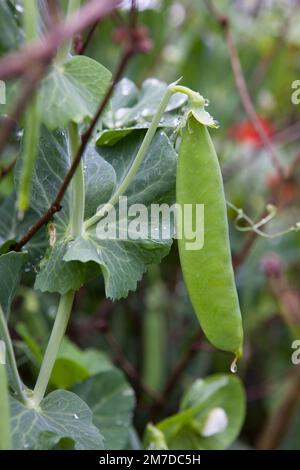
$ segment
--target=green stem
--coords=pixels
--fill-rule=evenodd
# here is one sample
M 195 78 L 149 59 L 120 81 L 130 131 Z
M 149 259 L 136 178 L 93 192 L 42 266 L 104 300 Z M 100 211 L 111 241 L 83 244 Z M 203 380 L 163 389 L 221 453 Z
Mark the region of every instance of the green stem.
M 155 134 L 158 127 L 161 119 L 172 95 L 174 93 L 173 88 L 176 84 L 171 84 L 173 85 L 169 85 L 163 97 L 159 107 L 156 113 L 153 118 L 150 126 L 146 134 L 139 150 L 127 174 L 122 182 L 107 204 L 106 204 L 93 216 L 85 222 L 84 226 L 85 230 L 94 225 L 103 217 L 110 206 L 116 204 L 120 197 L 124 194 L 138 171 L 143 160 L 147 152 Z
M 52 373 L 53 368 L 59 349 L 67 327 L 71 312 L 75 293 L 73 290 L 62 296 L 61 296 L 56 317 L 47 348 L 44 357 L 37 381 L 34 390 L 32 402 L 33 407 L 37 408 L 44 396 Z
M 38 7 L 37 2 L 30 1 L 26 0 L 24 3 L 24 28 L 26 41 L 28 42 L 36 38 L 37 34 L 38 11 Z
M 29 205 L 32 176 L 36 161 L 40 128 L 38 102 L 37 94 L 35 94 L 27 107 L 25 115 L 24 134 L 24 146 L 22 170 L 18 195 L 18 207 L 20 211 L 24 211 L 28 209 Z M 33 1 L 24 1 L 24 28 L 26 41 L 29 42 L 37 37 L 37 27 L 38 15 L 37 2 Z
M 28 400 L 25 392 L 25 388 L 20 378 L 15 357 L 11 339 L 4 314 L 2 309 L 0 305 L 0 336 L 4 342 L 6 347 L 6 352 L 7 360 L 10 366 L 13 386 L 17 394 L 18 399 L 25 404 Z
M 64 62 L 68 56 L 72 51 L 72 39 L 63 44 L 63 45 L 60 49 L 57 55 L 56 60 L 58 62 Z M 69 0 L 68 5 L 66 16 L 66 18 L 70 17 L 71 15 L 80 9 L 81 4 L 81 0 Z
M 0 444 L 0 450 L 11 450 L 12 448 L 11 436 L 10 419 L 9 399 L 7 378 L 6 367 L 4 363 L 3 364 L 0 357 L 0 413 L 1 421 Z
M 177 93 L 177 92 L 185 94 L 189 97 L 192 102 L 197 103 L 204 106 L 205 104 L 205 100 L 203 96 L 200 93 L 196 92 L 189 88 L 185 86 L 174 84 L 172 87 L 173 93 Z
M 83 230 L 85 203 L 84 175 L 83 172 L 83 164 L 82 159 L 79 164 L 72 180 L 71 191 L 71 227 L 72 236 L 76 237 L 81 235 Z M 71 153 L 73 159 L 77 154 L 77 152 L 80 145 L 80 138 L 77 124 L 73 123 L 70 123 L 68 128 Z
M 75 291 L 71 291 L 60 297 L 57 314 L 42 364 L 34 391 L 32 402 L 32 407 L 38 407 L 44 396 L 48 385 L 55 362 L 62 340 L 65 334 L 71 313 L 75 294 Z M 84 203 L 85 199 L 84 186 L 83 166 L 81 162 L 72 180 L 71 187 L 72 194 L 70 211 L 71 217 L 71 232 L 74 237 L 81 235 L 83 227 L 84 213 Z M 77 153 L 80 142 L 78 127 L 76 123 L 70 123 L 68 128 L 71 153 L 73 159 Z
M 158 266 L 154 265 L 149 267 L 148 273 L 149 285 L 146 295 L 146 304 L 143 319 L 143 383 L 153 390 L 159 391 L 163 383 L 166 369 L 166 352 L 165 348 L 166 342 L 166 333 L 167 329 L 165 311 L 167 301 L 167 297 L 165 287 L 161 279 L 160 271 Z

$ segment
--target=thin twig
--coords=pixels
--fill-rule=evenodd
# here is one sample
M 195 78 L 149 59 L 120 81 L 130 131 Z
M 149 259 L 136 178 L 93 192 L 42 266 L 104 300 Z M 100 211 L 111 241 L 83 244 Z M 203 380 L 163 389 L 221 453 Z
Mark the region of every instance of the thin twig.
M 256 112 L 248 89 L 235 43 L 229 26 L 229 18 L 219 13 L 212 0 L 206 0 L 208 7 L 223 31 L 229 54 L 233 73 L 236 86 L 239 93 L 242 104 L 249 119 L 259 136 L 261 141 L 269 155 L 271 160 L 279 175 L 283 178 L 285 177 L 283 169 L 274 147 L 259 119 Z
M 135 29 L 137 25 L 138 15 L 137 0 L 131 0 L 131 7 L 129 19 L 130 26 L 131 30 L 133 30 Z
M 86 37 L 81 46 L 76 51 L 78 55 L 83 55 L 85 52 L 92 39 L 93 36 L 99 24 L 99 21 L 98 21 L 94 23 L 90 29 Z

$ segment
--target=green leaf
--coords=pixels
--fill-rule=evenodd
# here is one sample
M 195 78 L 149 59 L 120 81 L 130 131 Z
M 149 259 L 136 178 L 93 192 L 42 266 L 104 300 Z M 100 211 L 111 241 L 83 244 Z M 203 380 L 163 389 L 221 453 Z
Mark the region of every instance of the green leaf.
M 57 357 L 50 380 L 51 384 L 58 388 L 69 388 L 75 384 L 81 382 L 91 376 L 98 373 L 112 368 L 113 366 L 106 355 L 102 352 L 95 349 L 82 350 L 66 338 L 64 338 Z
M 56 359 L 54 367 L 51 376 L 50 383 L 56 388 L 61 388 L 68 389 L 73 385 L 82 381 L 89 377 L 89 373 L 86 369 L 76 362 L 68 358 L 62 358 L 64 357 Z
M 110 102 L 110 108 L 107 112 L 104 118 L 104 125 L 108 129 L 104 129 L 99 135 L 97 141 L 97 145 L 113 145 L 128 135 L 135 130 L 140 129 L 146 130 L 149 126 L 151 119 L 156 112 L 167 87 L 166 83 L 153 78 L 145 81 L 142 86 L 141 91 L 138 90 L 134 83 L 126 78 L 125 78 L 118 83 L 115 89 L 114 94 Z M 176 128 L 179 124 L 181 116 L 181 112 L 180 108 L 187 102 L 187 96 L 181 93 L 176 93 L 172 97 L 162 118 L 159 127 L 170 128 Z
M 114 89 L 113 95 L 110 101 L 110 108 L 105 117 L 105 121 L 108 127 L 114 127 L 116 116 L 115 116 L 119 109 L 127 109 L 133 107 L 138 102 L 139 98 L 139 90 L 133 81 L 127 78 L 122 78 L 117 84 Z M 110 122 L 111 126 L 108 126 Z
M 110 129 L 105 130 L 101 132 L 97 140 L 97 145 L 101 146 L 110 145 L 108 146 L 113 146 L 117 143 L 136 129 L 147 129 L 147 125 L 143 124 L 139 126 L 125 128 L 115 129 L 110 130 Z
M 113 146 L 125 137 L 131 133 L 136 130 L 146 130 L 150 127 L 150 122 L 146 121 L 134 124 L 130 127 L 126 127 L 113 129 L 104 129 L 98 136 L 96 143 L 99 146 Z M 179 112 L 175 112 L 165 113 L 163 117 L 160 122 L 158 127 L 164 129 L 166 133 L 169 130 L 175 129 L 180 126 L 181 118 Z
M 70 160 L 67 134 L 65 130 L 57 130 L 53 132 L 49 132 L 43 125 L 42 128 L 39 142 L 38 157 L 32 177 L 32 183 L 30 203 L 31 208 L 40 216 L 49 208 L 58 189 L 62 183 L 64 177 L 70 165 Z M 62 202 L 62 209 L 55 217 L 55 223 L 58 230 L 65 231 L 66 229 L 68 218 L 69 191 L 67 191 Z M 15 185 L 18 189 L 22 163 L 18 158 L 15 174 Z
M 111 73 L 104 67 L 93 59 L 83 56 L 75 56 L 63 63 L 54 63 L 51 70 L 47 76 L 42 82 L 39 94 L 39 105 L 41 118 L 45 125 L 50 129 L 54 129 L 66 127 L 70 121 L 81 123 L 87 118 L 92 118 L 96 111 L 101 99 L 105 93 L 111 78 Z
M 27 254 L 23 252 L 23 253 L 10 252 L 0 256 L 0 277 L 1 281 L 0 286 L 0 304 L 6 317 L 8 318 L 10 310 L 12 301 L 20 282 L 21 273 L 25 260 Z
M 93 375 L 110 369 L 114 367 L 112 363 L 108 357 L 104 352 L 92 348 L 83 350 L 78 347 L 67 338 L 65 337 L 62 343 L 58 354 L 58 358 L 68 358 L 78 363 L 88 371 L 89 375 Z
M 62 202 L 62 210 L 56 215 L 50 229 L 56 233 L 54 246 L 49 246 L 46 255 L 40 265 L 40 270 L 36 278 L 35 287 L 43 291 L 65 293 L 72 289 L 78 289 L 88 280 L 103 272 L 105 280 L 107 297 L 118 298 L 127 295 L 129 290 L 135 290 L 137 282 L 146 270 L 148 265 L 159 262 L 170 250 L 171 240 L 134 240 L 99 240 L 96 234 L 96 228 L 92 227 L 84 235 L 73 240 L 68 226 L 69 196 L 68 191 Z M 86 189 L 86 217 L 91 216 L 98 206 L 108 201 L 130 167 L 144 136 L 144 131 L 139 131 L 132 134 L 114 147 L 101 147 L 98 154 L 90 145 L 84 157 L 84 166 Z M 127 191 L 128 203 L 136 202 L 145 204 L 170 202 L 174 200 L 175 184 L 176 152 L 167 136 L 162 132 L 158 132 L 154 139 L 138 173 Z M 33 179 L 31 202 L 32 206 L 39 214 L 44 212 L 50 205 L 53 197 L 61 183 L 62 177 L 66 172 L 70 161 L 66 134 L 62 131 L 50 132 L 43 128 L 36 170 Z
M 134 392 L 125 380 L 123 374 L 115 368 L 98 374 L 75 386 L 71 389 L 82 398 L 89 406 L 93 412 L 94 422 L 96 426 L 100 428 L 104 437 L 104 444 L 106 449 L 115 450 L 124 448 L 128 439 L 132 418 L 133 410 L 135 403 L 134 396 Z
M 85 217 L 86 219 L 92 216 L 100 205 L 103 204 L 109 200 L 116 186 L 116 176 L 115 171 L 111 164 L 105 161 L 93 147 L 89 146 L 85 155 L 84 162 L 85 188 Z
M 22 221 L 19 221 L 16 209 L 16 197 L 14 193 L 4 201 L 0 206 L 0 245 L 1 243 L 0 253 L 7 253 L 12 245 L 24 235 L 32 224 L 38 219 L 39 215 L 33 210 L 29 210 Z M 28 251 L 28 256 L 24 271 L 27 272 L 34 272 L 36 264 L 40 261 L 41 257 L 45 250 L 46 246 L 46 238 L 44 230 L 39 230 L 26 246 L 26 250 Z
M 130 80 L 126 79 L 121 80 L 117 86 L 113 97 L 111 101 L 111 109 L 106 114 L 104 121 L 106 127 L 111 128 L 127 126 L 139 122 L 149 120 L 153 117 L 157 110 L 164 94 L 167 88 L 167 84 L 154 78 L 149 78 L 143 82 L 139 95 L 135 86 Z M 175 93 L 172 97 L 166 109 L 167 112 L 173 111 L 183 106 L 187 99 L 186 95 L 179 93 Z
M 192 450 L 221 450 L 226 448 L 235 440 L 239 433 L 245 416 L 245 397 L 243 388 L 238 378 L 228 375 L 217 374 L 202 380 L 197 380 L 183 397 L 180 408 L 180 412 L 155 425 L 158 432 L 153 432 L 153 428 L 148 428 L 145 438 L 147 448 L 157 449 L 162 443 L 167 444 L 169 449 Z
M 42 440 L 44 449 L 50 449 L 54 446 L 53 434 L 61 438 L 69 438 L 74 440 L 76 450 L 103 450 L 103 437 L 92 421 L 92 413 L 87 404 L 72 392 L 62 390 L 58 390 L 49 394 L 41 403 L 38 409 L 28 408 L 13 398 L 11 400 L 11 421 L 13 445 L 15 450 L 34 449 L 40 446 L 39 439 L 43 432 Z M 44 433 L 50 433 L 47 440 L 47 435 Z
M 94 262 L 101 266 L 105 281 L 106 295 L 114 299 L 127 296 L 129 290 L 135 290 L 137 283 L 147 269 L 148 265 L 160 262 L 162 258 L 168 254 L 172 240 L 152 239 L 149 233 L 147 239 L 129 240 L 115 239 L 98 239 L 95 226 L 85 232 L 84 236 L 77 238 L 69 243 L 63 259 L 68 262 L 77 260 L 83 263 Z M 145 158 L 136 176 L 126 192 L 129 204 L 139 203 L 148 206 L 152 203 L 172 202 L 174 196 L 175 180 L 176 154 L 167 136 L 162 132 L 158 132 L 155 137 Z M 143 134 L 134 133 L 114 147 L 105 147 L 100 149 L 100 153 L 114 168 L 118 186 L 122 181 L 130 167 L 143 138 Z M 156 228 L 152 222 L 152 229 L 159 233 L 162 224 L 159 220 Z M 122 224 L 122 220 L 111 223 L 118 230 Z M 172 235 L 172 227 L 169 231 Z
M 137 283 L 147 269 L 148 265 L 159 262 L 161 258 L 167 255 L 170 249 L 170 243 L 157 243 L 149 241 L 149 246 L 145 243 L 141 242 L 110 240 L 99 240 L 96 235 L 95 231 L 89 229 L 88 239 L 79 236 L 75 241 L 70 243 L 70 247 L 64 257 L 64 261 L 70 261 L 78 258 L 83 264 L 93 260 L 100 265 L 104 276 L 105 284 L 106 296 L 115 299 L 126 297 L 130 290 L 136 290 Z
M 143 204 L 166 202 L 170 202 L 174 200 L 175 194 L 175 176 L 177 155 L 170 140 L 163 131 L 158 131 L 155 136 L 137 174 L 131 183 L 125 194 L 128 198 L 128 204 L 138 203 Z M 117 179 L 117 186 L 121 183 L 128 172 L 142 143 L 144 136 L 144 131 L 137 131 L 113 147 L 99 147 L 99 152 L 104 159 L 112 165 L 115 171 Z
M 70 438 L 62 437 L 57 434 L 53 432 L 41 432 L 38 437 L 35 446 L 35 450 L 74 450 L 75 444 L 74 440 Z
M 5 0 L 0 1 L 0 53 L 2 54 L 10 50 L 18 48 L 23 36 L 21 30 L 18 26 L 15 15 L 17 13 L 13 6 Z
M 35 288 L 42 291 L 57 292 L 57 285 L 60 284 L 60 293 L 65 293 L 72 289 L 78 289 L 88 280 L 96 276 L 100 272 L 99 268 L 91 263 L 88 266 L 78 262 L 70 263 L 63 262 L 62 259 L 66 251 L 70 238 L 68 222 L 69 212 L 69 191 L 67 191 L 62 202 L 62 210 L 55 215 L 54 223 L 50 224 L 53 238 L 57 238 L 58 240 L 54 247 L 49 247 L 40 265 L 40 271 L 36 277 Z M 62 130 L 50 132 L 44 127 L 41 133 L 37 163 L 33 174 L 30 203 L 32 208 L 37 215 L 36 218 L 40 216 L 49 208 L 58 189 L 61 185 L 64 177 L 70 165 L 70 160 L 67 136 L 66 132 Z M 16 185 L 18 185 L 21 163 L 18 162 L 16 170 Z
M 68 246 L 71 246 L 71 238 L 62 238 L 56 242 L 55 246 L 48 249 L 45 257 L 40 264 L 40 271 L 37 275 L 34 287 L 44 292 L 58 292 L 63 295 L 64 294 L 71 290 L 79 290 L 84 283 L 100 274 L 100 268 L 95 263 L 91 262 L 84 263 L 73 261 L 67 263 L 64 258 L 68 250 Z

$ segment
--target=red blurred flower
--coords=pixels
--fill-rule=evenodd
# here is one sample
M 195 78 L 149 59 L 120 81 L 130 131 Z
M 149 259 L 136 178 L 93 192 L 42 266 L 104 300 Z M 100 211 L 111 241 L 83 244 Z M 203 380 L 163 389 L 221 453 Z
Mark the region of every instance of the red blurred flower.
M 234 139 L 239 142 L 248 144 L 256 148 L 260 148 L 263 145 L 260 137 L 257 131 L 253 125 L 248 119 L 238 123 L 232 126 L 229 131 L 229 135 Z M 274 133 L 274 129 L 270 122 L 266 119 L 261 117 L 259 119 L 261 125 L 265 131 L 268 137 L 271 137 Z

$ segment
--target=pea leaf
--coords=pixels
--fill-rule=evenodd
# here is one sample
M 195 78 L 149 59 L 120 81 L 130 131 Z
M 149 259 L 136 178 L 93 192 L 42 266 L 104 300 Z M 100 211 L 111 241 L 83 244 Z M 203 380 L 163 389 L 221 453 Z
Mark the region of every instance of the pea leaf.
M 40 265 L 40 270 L 36 278 L 35 287 L 43 291 L 64 293 L 71 289 L 77 289 L 89 279 L 98 276 L 102 270 L 105 280 L 107 297 L 118 298 L 127 295 L 129 290 L 134 290 L 138 281 L 146 270 L 148 265 L 158 262 L 169 252 L 171 240 L 148 239 L 144 240 L 104 240 L 97 237 L 95 227 L 90 228 L 84 235 L 73 240 L 68 227 L 69 193 L 68 191 L 62 202 L 63 209 L 54 217 L 55 243 L 48 250 Z M 84 157 L 86 191 L 86 217 L 91 216 L 100 204 L 108 201 L 111 195 L 115 191 L 130 167 L 144 136 L 144 131 L 134 133 L 114 147 L 101 147 L 98 152 L 90 146 Z M 168 202 L 174 199 L 176 154 L 167 136 L 159 131 L 154 139 L 139 171 L 127 191 L 128 203 L 142 203 L 148 205 L 154 202 Z M 33 180 L 31 203 L 36 212 L 41 213 L 48 208 L 56 191 L 61 183 L 62 175 L 66 173 L 70 160 L 66 135 L 62 130 L 51 133 L 43 128 L 38 160 Z
M 97 373 L 112 368 L 113 366 L 106 355 L 102 352 L 95 349 L 82 350 L 66 338 L 64 338 L 57 357 L 50 380 L 51 384 L 58 388 L 69 388 L 75 384 L 80 382 Z
M 19 221 L 16 209 L 16 197 L 14 193 L 10 197 L 6 198 L 4 202 L 0 205 L 0 253 L 7 253 L 12 244 L 19 240 L 33 223 L 38 219 L 39 215 L 32 209 L 27 212 L 23 220 Z M 46 238 L 44 230 L 40 230 L 30 241 L 26 246 L 28 253 L 27 261 L 24 268 L 25 272 L 34 272 L 36 264 L 40 262 L 41 257 L 45 250 L 46 246 Z
M 61 358 L 56 359 L 54 368 L 53 369 L 51 377 L 50 382 L 55 388 L 61 388 L 68 389 L 73 385 L 82 381 L 89 377 L 88 371 L 78 363 L 70 358 Z
M 134 392 L 125 380 L 123 374 L 115 368 L 98 374 L 73 387 L 72 390 L 82 398 L 89 406 L 93 412 L 93 419 L 96 426 L 100 428 L 104 437 L 104 442 L 105 448 L 110 450 L 123 449 L 127 442 L 131 424 L 134 405 L 135 405 Z
M 32 177 L 32 185 L 30 201 L 30 206 L 40 217 L 49 208 L 53 200 L 55 193 L 61 185 L 66 172 L 70 164 L 70 159 L 68 145 L 67 133 L 62 129 L 50 132 L 43 125 L 41 132 L 39 143 L 38 156 L 34 171 Z M 56 214 L 56 229 L 62 232 L 66 230 L 68 218 L 69 190 L 67 191 L 62 203 L 62 210 Z M 18 159 L 15 171 L 15 186 L 18 187 L 22 165 L 21 159 Z
M 50 129 L 66 127 L 71 120 L 79 124 L 87 118 L 91 118 L 95 113 L 100 101 L 104 94 L 111 78 L 111 73 L 104 67 L 93 59 L 83 56 L 75 56 L 61 64 L 54 63 L 49 73 L 42 82 L 39 94 L 39 105 L 41 118 L 44 123 Z
M 26 253 L 9 252 L 0 256 L 0 277 L 1 281 L 0 286 L 0 304 L 6 317 L 10 316 L 9 315 L 10 309 L 12 301 L 20 282 L 21 273 L 26 257 Z
M 86 369 L 89 375 L 94 375 L 100 372 L 111 369 L 114 366 L 108 357 L 105 353 L 96 349 L 91 348 L 83 350 L 78 347 L 72 342 L 67 338 L 65 337 L 61 345 L 58 355 L 58 359 L 63 358 L 67 358 L 72 360 L 76 362 Z
M 157 424 L 155 428 L 149 426 L 145 436 L 146 446 L 152 449 L 164 448 L 185 450 L 221 450 L 227 448 L 237 437 L 243 422 L 245 413 L 245 398 L 242 386 L 238 378 L 228 375 L 217 374 L 202 380 L 197 380 L 184 396 L 181 402 L 179 413 L 168 418 Z
M 151 122 L 145 121 L 143 122 L 134 124 L 130 127 L 126 127 L 111 129 L 104 129 L 98 136 L 96 141 L 97 145 L 102 146 L 113 146 L 125 137 L 131 133 L 136 130 L 147 130 Z M 165 113 L 160 122 L 158 127 L 164 129 L 166 133 L 168 130 L 176 129 L 180 124 L 181 120 L 180 113 L 176 112 Z
M 0 53 L 2 54 L 8 51 L 13 49 L 17 49 L 22 39 L 22 34 L 21 30 L 18 26 L 15 16 L 16 12 L 13 6 L 8 4 L 6 0 L 0 2 Z
M 134 84 L 127 79 L 122 79 L 117 86 L 111 104 L 111 110 L 105 115 L 104 123 L 108 128 L 121 127 L 151 118 L 157 110 L 164 94 L 167 88 L 167 84 L 154 78 L 149 78 L 143 82 L 140 94 Z M 181 107 L 187 100 L 187 96 L 181 93 L 175 93 L 172 97 L 166 109 L 167 112 L 175 110 Z
M 85 155 L 84 162 L 85 184 L 85 218 L 91 217 L 96 211 L 98 207 L 108 201 L 112 194 L 116 186 L 116 176 L 115 171 L 111 164 L 105 161 L 91 145 Z
M 101 266 L 105 281 L 106 295 L 114 299 L 126 296 L 129 290 L 135 290 L 138 282 L 149 265 L 159 262 L 169 252 L 172 240 L 153 239 L 152 233 L 147 233 L 147 239 L 135 240 L 131 239 L 123 240 L 118 238 L 114 239 L 102 239 L 97 236 L 96 227 L 92 227 L 85 232 L 84 236 L 77 238 L 69 243 L 63 259 L 68 262 L 77 260 L 83 263 L 94 262 Z M 175 184 L 175 176 L 176 154 L 165 133 L 159 132 L 154 139 L 138 173 L 126 193 L 128 204 L 140 203 L 148 206 L 152 203 L 168 202 L 172 201 Z M 131 165 L 141 143 L 143 135 L 138 136 L 135 134 L 113 147 L 100 148 L 100 152 L 116 171 L 117 186 L 121 183 Z M 112 223 L 111 230 L 119 229 L 125 219 L 121 219 Z M 157 227 L 151 226 L 153 233 L 160 233 L 161 221 L 157 221 Z M 172 227 L 169 232 L 172 234 Z
M 40 273 L 36 276 L 35 287 L 42 290 L 44 285 L 48 285 L 49 292 L 55 292 L 57 284 L 61 284 L 61 291 L 66 292 L 72 288 L 79 289 L 83 283 L 100 273 L 100 269 L 93 265 L 86 265 L 76 262 L 68 264 L 61 261 L 67 248 L 70 237 L 68 224 L 69 206 L 69 191 L 67 191 L 63 199 L 61 211 L 56 214 L 55 219 L 55 224 L 51 224 L 52 238 L 58 240 L 54 247 L 48 247 L 45 256 L 40 264 Z M 45 212 L 50 206 L 57 191 L 61 184 L 70 164 L 70 160 L 67 136 L 66 132 L 62 130 L 58 130 L 51 133 L 44 127 L 41 132 L 37 162 L 33 173 L 30 203 L 31 207 L 36 215 L 35 220 Z M 18 186 L 21 166 L 21 161 L 17 163 L 16 172 L 16 186 Z
M 102 450 L 104 447 L 103 442 L 103 438 L 100 432 L 92 422 L 92 413 L 90 409 L 83 400 L 78 397 L 74 393 L 62 390 L 56 390 L 48 395 L 41 403 L 38 409 L 28 408 L 13 398 L 11 398 L 11 420 L 12 436 L 14 449 L 18 450 L 31 449 L 35 450 L 41 435 L 44 449 L 50 449 L 54 446 L 53 434 L 61 438 L 69 438 L 75 441 L 75 449 L 80 450 Z M 44 433 L 50 433 L 47 440 L 47 435 Z
M 113 145 L 136 129 L 147 129 L 152 118 L 158 108 L 167 87 L 166 83 L 153 78 L 149 79 L 144 82 L 140 91 L 137 88 L 134 83 L 126 78 L 125 78 L 118 83 L 115 89 L 114 94 L 110 102 L 110 107 L 103 120 L 105 129 L 99 134 L 97 141 L 97 145 Z M 166 109 L 166 111 L 160 123 L 160 127 L 173 128 L 178 126 L 180 118 L 179 110 L 187 102 L 187 96 L 181 93 L 176 93 L 172 97 Z
M 40 264 L 40 270 L 36 277 L 35 288 L 43 291 L 54 292 L 65 293 L 72 289 L 77 290 L 86 282 L 100 274 L 100 268 L 94 263 L 89 260 L 85 263 L 72 260 L 71 262 L 65 262 L 64 258 L 71 243 L 70 235 L 66 233 L 61 235 L 62 239 L 58 239 L 54 247 L 49 247 L 45 256 Z
M 35 446 L 35 450 L 74 450 L 75 444 L 74 440 L 70 438 L 62 437 L 57 434 L 53 432 L 41 432 L 38 437 Z

